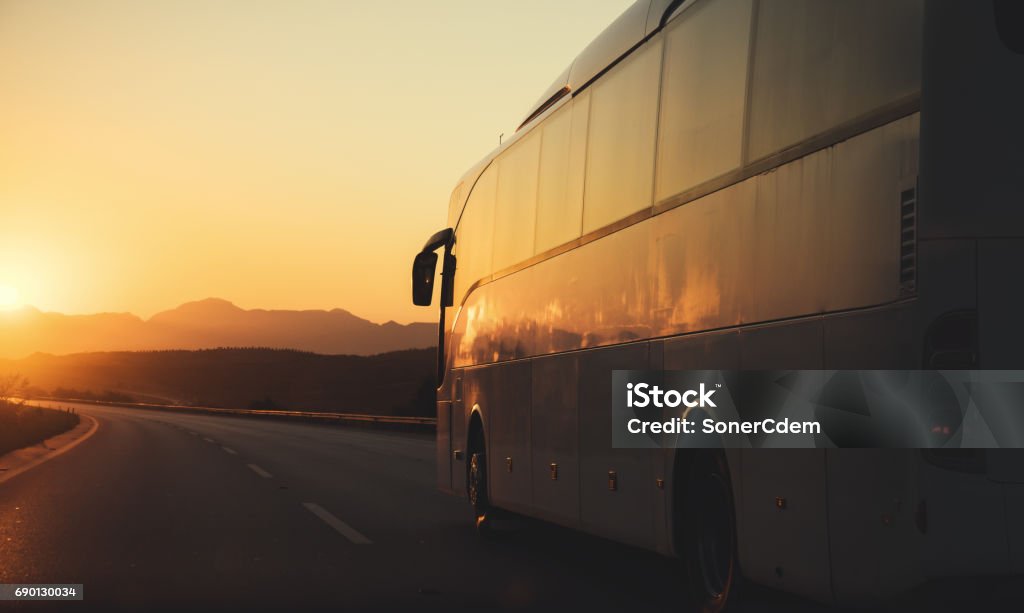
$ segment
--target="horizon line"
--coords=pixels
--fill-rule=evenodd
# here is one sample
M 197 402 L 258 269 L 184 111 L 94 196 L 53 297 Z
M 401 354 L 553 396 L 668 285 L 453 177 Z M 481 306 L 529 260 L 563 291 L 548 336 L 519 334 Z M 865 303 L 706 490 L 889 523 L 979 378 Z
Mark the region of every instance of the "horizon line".
M 359 315 L 348 309 L 337 306 L 330 308 L 291 308 L 269 307 L 243 307 L 231 300 L 214 296 L 204 298 L 184 301 L 175 306 L 158 310 L 147 316 L 131 311 L 102 310 L 98 311 L 74 312 L 59 310 L 48 310 L 35 305 L 26 303 L 10 308 L 0 309 L 0 317 L 12 313 L 29 310 L 44 314 L 52 314 L 73 317 L 84 317 L 102 315 L 128 315 L 139 319 L 144 322 L 148 322 L 158 315 L 174 311 L 188 305 L 206 302 L 221 302 L 246 312 L 262 311 L 267 312 L 313 312 L 328 313 L 340 311 L 362 320 L 378 325 L 385 325 L 389 323 L 405 325 L 428 323 L 436 326 L 436 321 L 427 320 L 413 320 L 402 322 L 392 319 L 380 322 L 370 318 Z

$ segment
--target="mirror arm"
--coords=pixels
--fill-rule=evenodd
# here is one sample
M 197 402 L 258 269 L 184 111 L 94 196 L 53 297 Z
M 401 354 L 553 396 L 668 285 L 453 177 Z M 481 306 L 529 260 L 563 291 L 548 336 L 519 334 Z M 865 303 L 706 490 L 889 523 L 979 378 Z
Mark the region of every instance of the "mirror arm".
M 446 228 L 431 236 L 423 247 L 422 252 L 432 252 L 444 246 L 441 275 L 441 307 L 447 307 L 453 306 L 453 284 L 456 265 L 456 258 L 451 252 L 455 239 L 454 229 Z
M 440 299 L 442 307 L 449 307 L 453 306 L 454 289 L 454 277 L 456 270 L 456 256 L 451 253 L 451 245 L 446 244 L 443 255 L 441 275 L 441 286 Z
M 446 228 L 437 232 L 427 241 L 422 250 L 424 252 L 432 252 L 443 246 L 444 247 L 441 276 L 442 285 L 441 289 L 438 337 L 437 368 L 436 385 L 440 386 L 444 379 L 446 362 L 445 339 L 445 308 L 453 305 L 454 277 L 456 265 L 456 257 L 450 252 L 455 241 L 455 234 L 453 228 Z
M 429 238 L 422 250 L 424 252 L 436 251 L 440 246 L 446 246 L 446 255 L 449 251 L 454 242 L 455 237 L 453 228 L 446 228 L 437 232 Z

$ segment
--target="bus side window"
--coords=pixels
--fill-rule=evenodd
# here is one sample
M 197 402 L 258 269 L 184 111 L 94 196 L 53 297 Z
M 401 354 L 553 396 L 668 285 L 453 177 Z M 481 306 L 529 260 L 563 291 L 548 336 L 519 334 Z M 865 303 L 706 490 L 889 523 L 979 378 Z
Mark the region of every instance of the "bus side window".
M 667 33 L 657 163 L 656 201 L 662 200 L 736 168 L 741 164 L 744 106 L 752 6 L 752 0 L 717 0 L 696 3 L 668 25 Z
M 461 214 L 463 201 L 462 202 L 464 184 L 460 182 L 453 191 L 450 197 L 448 212 L 448 227 L 455 227 L 458 221 L 459 215 Z
M 540 253 L 579 237 L 581 231 L 583 198 L 583 166 L 585 159 L 587 120 L 589 109 L 589 94 L 585 92 L 544 121 L 543 127 L 540 162 L 535 240 L 535 253 Z
M 495 207 L 494 224 L 498 230 L 494 233 L 493 267 L 496 272 L 530 258 L 533 254 L 540 146 L 540 130 L 535 129 L 500 155 L 497 161 L 498 169 L 497 198 Z
M 583 233 L 593 231 L 650 206 L 652 201 L 658 95 L 661 61 L 661 38 L 647 43 L 597 81 L 591 93 L 583 218 Z
M 456 229 L 455 253 L 458 259 L 454 284 L 454 302 L 456 307 L 460 306 L 470 285 L 492 273 L 492 242 L 494 215 L 494 205 L 496 186 L 496 172 L 493 164 L 480 176 L 472 190 Z
M 856 2 L 837 0 L 774 0 L 760 3 L 758 7 L 750 98 L 749 159 L 753 160 L 766 156 L 877 109 L 918 93 L 920 88 L 922 12 L 922 0 L 863 0 Z

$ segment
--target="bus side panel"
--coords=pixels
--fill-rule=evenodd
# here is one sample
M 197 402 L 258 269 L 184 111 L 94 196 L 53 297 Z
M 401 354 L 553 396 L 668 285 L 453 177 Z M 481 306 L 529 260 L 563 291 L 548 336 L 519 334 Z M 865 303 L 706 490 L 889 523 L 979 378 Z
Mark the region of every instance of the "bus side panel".
M 1019 176 L 1024 154 L 1021 144 L 1024 123 L 1024 45 L 1024 26 L 1015 15 L 1013 2 L 966 2 L 935 0 L 926 4 L 922 85 L 921 224 L 924 253 L 921 287 L 924 309 L 919 334 L 928 341 L 929 325 L 941 314 L 958 309 L 976 309 L 977 369 L 1024 369 L 1022 353 L 1024 294 L 1018 281 L 1024 253 L 1024 185 Z M 924 464 L 922 481 L 928 503 L 928 537 L 923 559 L 930 574 L 1023 572 L 1024 566 L 1024 535 L 1019 518 L 1024 509 L 1020 483 L 1024 480 L 1024 452 L 1016 448 L 987 452 L 987 472 L 956 472 Z
M 1007 536 L 1002 487 L 986 478 L 985 472 L 960 472 L 922 462 L 920 482 L 921 496 L 927 505 L 927 533 L 921 552 L 923 570 L 929 576 L 941 576 L 1005 572 L 1008 563 Z M 919 242 L 919 295 L 917 303 L 918 316 L 914 344 L 923 351 L 922 366 L 927 369 L 945 365 L 943 353 L 929 350 L 932 346 L 944 346 L 942 327 L 936 325 L 946 313 L 979 311 L 978 297 L 979 279 L 978 241 L 970 239 L 924 239 Z M 933 198 L 924 199 L 928 175 L 922 173 L 922 216 L 928 214 L 935 203 Z M 990 368 L 994 366 L 982 355 L 980 365 Z M 988 305 L 994 314 L 998 313 L 998 305 Z
M 1008 538 L 1011 558 L 1009 572 L 1016 574 L 1024 574 L 1024 522 L 1015 521 L 1008 524 Z M 1024 517 L 1024 485 L 1018 484 L 1007 484 L 1003 486 L 1006 503 L 1006 516 L 1011 517 Z M 1021 450 L 1014 450 L 1019 457 Z
M 978 242 L 978 323 L 980 366 L 989 369 L 1024 369 L 1024 353 L 1021 349 L 1024 337 L 1024 289 L 1019 280 L 1024 258 L 1024 239 L 991 239 Z
M 912 515 L 917 505 L 910 490 L 913 484 L 906 468 L 909 455 L 917 451 L 874 449 L 830 449 L 827 453 L 828 503 L 832 561 L 832 583 L 836 602 L 853 603 L 888 594 L 921 581 L 921 568 L 916 555 L 921 543 L 910 542 L 916 534 Z M 920 349 L 913 341 L 915 303 L 908 303 L 830 316 L 824 318 L 824 369 L 914 369 L 920 362 Z
M 935 361 L 937 356 L 925 354 L 926 347 L 934 344 L 935 329 L 933 325 L 941 316 L 955 312 L 971 312 L 977 309 L 976 293 L 977 289 L 976 244 L 975 240 L 940 240 L 920 240 L 918 244 L 918 295 L 914 345 L 922 350 L 921 368 L 933 368 L 946 365 Z M 927 201 L 922 201 L 922 213 L 931 204 Z M 969 367 L 963 364 L 960 368 Z
M 824 317 L 824 369 L 916 369 L 920 362 L 920 348 L 913 343 L 914 303 L 906 303 L 898 305 L 834 315 Z
M 612 370 L 640 370 L 649 368 L 648 343 L 638 343 L 584 351 L 579 354 L 580 509 L 583 528 L 596 534 L 630 544 L 655 549 L 653 540 L 656 497 L 656 487 L 651 449 L 612 449 L 611 416 L 612 399 L 611 378 Z M 610 470 L 615 472 L 614 484 L 609 476 Z
M 746 575 L 753 581 L 822 600 L 831 599 L 826 475 L 824 450 L 816 449 L 743 449 L 740 477 L 744 491 L 742 501 L 742 521 L 739 534 L 741 565 Z M 744 370 L 818 369 L 822 367 L 823 326 L 821 316 L 797 321 L 745 328 L 740 331 L 740 368 Z
M 823 327 L 822 318 L 819 316 L 795 321 L 753 326 L 740 329 L 740 370 L 818 369 L 822 368 L 822 341 Z
M 533 397 L 531 418 L 532 448 L 532 481 L 533 501 L 537 514 L 546 519 L 570 526 L 579 526 L 579 440 L 578 417 L 578 358 L 575 353 L 532 359 L 532 375 Z
M 734 329 L 725 331 L 690 335 L 669 339 L 664 342 L 664 370 L 735 370 L 739 368 L 739 331 Z
M 517 511 L 528 511 L 532 501 L 530 482 L 530 452 L 531 364 L 525 360 L 469 369 L 465 373 L 465 401 L 469 406 L 478 405 L 484 419 L 490 501 L 499 507 Z
M 740 563 L 745 575 L 755 582 L 825 601 L 831 600 L 828 522 L 825 449 L 743 449 L 741 455 L 739 478 L 743 486 L 742 513 L 743 519 L 738 534 Z
M 672 497 L 674 478 L 674 465 L 676 449 L 666 447 L 652 450 L 650 460 L 654 478 L 658 490 L 655 495 L 652 539 L 657 552 L 669 556 L 675 555 L 675 548 L 672 539 L 673 529 L 672 522 Z M 665 340 L 658 339 L 648 342 L 649 355 L 648 368 L 652 370 L 665 370 Z M 673 409 L 665 408 L 662 412 L 662 419 L 667 419 L 675 415 Z
M 827 246 L 828 258 L 826 311 L 835 311 L 891 302 L 900 298 L 900 278 L 901 192 L 916 185 L 918 174 L 919 132 L 919 114 L 913 114 L 836 145 L 830 198 L 826 205 L 829 209 Z
M 897 449 L 827 449 L 826 453 L 828 489 L 828 521 L 831 527 L 832 583 L 836 601 L 844 603 L 873 602 L 922 582 L 924 578 L 919 558 L 923 538 L 915 523 L 915 512 L 918 508 L 916 462 L 917 450 Z
M 922 563 L 928 576 L 977 575 L 1006 573 L 1009 567 L 1008 517 L 1004 505 L 1004 494 L 1002 486 L 985 478 L 984 474 L 955 471 L 921 462 L 921 496 L 927 503 L 927 534 L 921 554 Z
M 1024 290 L 1017 281 L 1024 258 L 1024 239 L 991 239 L 980 241 L 978 249 L 978 326 L 980 366 L 990 369 L 1024 369 L 1024 354 L 1021 350 L 1021 344 L 1024 339 Z M 1009 449 L 989 450 L 987 458 L 989 479 L 1000 482 L 1006 505 L 1006 517 L 1024 517 L 1024 449 Z M 1010 572 L 1024 573 L 1024 521 L 1012 521 L 1007 524 L 1010 561 Z

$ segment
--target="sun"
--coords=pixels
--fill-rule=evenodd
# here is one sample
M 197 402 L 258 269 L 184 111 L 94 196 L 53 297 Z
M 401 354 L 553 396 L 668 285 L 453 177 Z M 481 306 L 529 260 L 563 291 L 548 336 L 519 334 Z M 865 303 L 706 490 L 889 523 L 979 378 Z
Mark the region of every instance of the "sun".
M 22 306 L 20 292 L 15 288 L 11 286 L 0 284 L 0 310 L 10 310 L 18 308 Z

